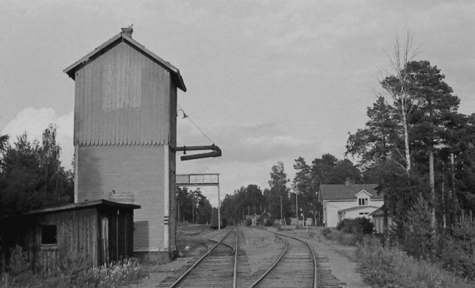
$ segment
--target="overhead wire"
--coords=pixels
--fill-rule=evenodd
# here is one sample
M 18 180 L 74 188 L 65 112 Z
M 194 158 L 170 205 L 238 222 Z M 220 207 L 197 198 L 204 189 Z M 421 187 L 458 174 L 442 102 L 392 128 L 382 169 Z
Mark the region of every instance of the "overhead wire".
M 186 114 L 182 107 L 177 103 L 178 107 L 179 107 L 178 111 L 180 110 L 182 111 L 184 115 L 183 118 L 185 118 L 189 119 L 190 122 L 201 132 L 203 136 L 209 140 L 213 145 L 214 143 L 214 141 L 213 141 L 205 134 L 191 118 L 188 114 Z

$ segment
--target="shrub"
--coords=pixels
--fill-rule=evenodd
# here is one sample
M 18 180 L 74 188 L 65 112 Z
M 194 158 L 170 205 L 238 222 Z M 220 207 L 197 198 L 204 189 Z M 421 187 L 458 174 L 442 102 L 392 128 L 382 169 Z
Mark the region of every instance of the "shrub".
M 355 234 L 359 233 L 364 234 L 370 234 L 372 233 L 374 228 L 374 224 L 367 218 L 363 217 L 358 217 L 360 218 L 350 219 L 344 219 L 338 223 L 337 227 L 337 231 L 338 230 L 344 233 L 351 233 Z
M 374 240 L 365 240 L 363 245 L 358 248 L 356 254 L 358 261 L 358 270 L 362 275 L 363 279 L 369 284 L 376 287 L 406 287 L 410 288 L 429 287 L 458 287 L 463 288 L 473 287 L 462 280 L 452 275 L 452 274 L 429 262 L 421 259 L 417 260 L 398 249 L 392 248 L 393 249 L 383 248 L 378 241 Z
M 85 282 L 93 283 L 97 283 L 97 287 L 119 287 L 133 282 L 146 276 L 147 275 L 146 271 L 135 258 L 131 258 L 126 260 L 121 261 L 108 265 L 103 265 L 99 267 L 93 268 L 85 273 L 92 272 L 91 278 L 87 277 Z M 80 284 L 79 287 L 83 287 Z
M 438 244 L 438 257 L 444 269 L 450 271 L 459 276 L 473 280 L 475 280 L 475 222 L 469 217 L 459 217 L 452 228 L 452 235 L 445 235 L 439 238 Z
M 330 228 L 326 227 L 321 231 L 322 235 L 326 238 L 329 238 L 329 236 L 332 232 Z
M 26 273 L 30 270 L 30 262 L 28 258 L 28 256 L 26 252 L 24 252 L 22 247 L 18 245 L 16 245 L 16 247 L 10 250 L 10 256 L 8 268 L 9 273 L 13 276 L 15 276 Z
M 273 225 L 274 221 L 271 221 L 271 219 L 266 219 L 268 220 L 264 221 L 264 226 L 268 227 Z
M 417 258 L 433 258 L 435 252 L 434 247 L 434 230 L 432 227 L 432 212 L 427 201 L 426 201 L 421 197 L 419 197 L 414 206 L 408 213 L 408 219 L 404 226 L 404 237 L 400 239 L 401 243 L 408 254 Z
M 252 219 L 247 219 L 246 222 L 246 226 L 251 226 L 252 224 Z

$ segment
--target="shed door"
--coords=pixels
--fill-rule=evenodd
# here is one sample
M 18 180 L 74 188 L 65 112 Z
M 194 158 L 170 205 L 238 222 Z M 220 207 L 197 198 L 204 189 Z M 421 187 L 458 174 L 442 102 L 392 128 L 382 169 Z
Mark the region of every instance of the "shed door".
M 102 218 L 101 224 L 101 249 L 102 259 L 103 263 L 108 263 L 109 261 L 109 227 L 108 218 Z

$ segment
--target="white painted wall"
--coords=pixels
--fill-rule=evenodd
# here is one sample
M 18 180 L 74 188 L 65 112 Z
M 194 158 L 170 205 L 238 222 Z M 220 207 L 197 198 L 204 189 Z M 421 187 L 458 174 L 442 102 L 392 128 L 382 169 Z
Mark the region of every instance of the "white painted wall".
M 368 215 L 380 207 L 375 208 L 375 206 L 358 206 L 362 208 L 357 210 L 348 211 L 341 215 L 342 219 L 340 220 L 347 219 L 354 219 L 360 217 L 364 217 L 370 219 L 372 218 Z M 372 201 L 375 202 L 377 201 Z
M 359 206 L 356 196 L 355 199 L 351 201 L 323 201 L 324 211 L 324 215 L 326 222 L 326 227 L 336 227 L 339 221 L 338 215 L 338 211 L 344 209 L 355 207 Z M 373 206 L 380 207 L 384 204 L 383 200 L 374 200 L 369 199 L 368 206 Z M 375 211 L 374 207 L 372 211 Z

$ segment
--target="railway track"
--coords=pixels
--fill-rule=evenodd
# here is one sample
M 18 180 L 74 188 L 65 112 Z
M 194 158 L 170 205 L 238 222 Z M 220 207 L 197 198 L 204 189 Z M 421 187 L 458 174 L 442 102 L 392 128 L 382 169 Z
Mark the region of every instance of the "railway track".
M 215 287 L 247 287 L 251 288 L 262 287 L 283 287 L 298 288 L 302 287 L 317 288 L 338 288 L 345 284 L 341 282 L 332 275 L 328 263 L 328 258 L 317 254 L 306 241 L 286 234 L 276 233 L 276 237 L 285 242 L 285 246 L 277 257 L 270 258 L 268 263 L 254 274 L 250 271 L 246 253 L 239 250 L 239 237 L 244 237 L 242 228 L 235 228 L 229 230 L 221 240 L 208 243 L 208 252 L 199 258 L 183 273 L 175 278 L 161 283 L 158 287 L 167 287 L 171 288 L 180 287 L 204 287 L 208 288 Z
M 299 239 L 283 234 L 278 234 L 278 237 L 285 238 L 286 243 L 285 247 L 275 263 L 250 286 L 250 288 L 261 287 L 270 287 L 274 288 L 279 287 L 290 287 L 295 288 L 302 287 L 317 288 L 317 258 L 312 248 L 305 242 Z
M 216 287 L 237 287 L 236 284 L 236 273 L 238 250 L 238 229 L 230 229 L 228 233 L 219 241 L 215 244 L 187 270 L 176 280 L 169 285 L 165 283 L 161 283 L 160 287 L 165 287 L 162 285 L 164 284 L 171 288 L 186 287 L 203 287 L 207 288 Z

